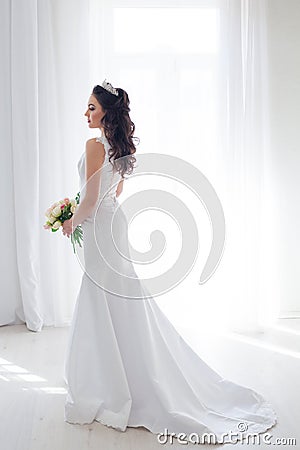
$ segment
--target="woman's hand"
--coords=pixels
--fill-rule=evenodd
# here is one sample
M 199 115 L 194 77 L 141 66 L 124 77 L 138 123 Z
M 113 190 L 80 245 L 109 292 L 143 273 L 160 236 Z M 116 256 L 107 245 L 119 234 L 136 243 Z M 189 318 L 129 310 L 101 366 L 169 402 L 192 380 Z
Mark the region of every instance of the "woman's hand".
M 62 226 L 62 231 L 65 236 L 66 234 L 68 238 L 69 237 L 71 233 L 72 234 L 74 230 L 73 229 L 73 216 L 71 219 L 64 221 L 63 225 Z

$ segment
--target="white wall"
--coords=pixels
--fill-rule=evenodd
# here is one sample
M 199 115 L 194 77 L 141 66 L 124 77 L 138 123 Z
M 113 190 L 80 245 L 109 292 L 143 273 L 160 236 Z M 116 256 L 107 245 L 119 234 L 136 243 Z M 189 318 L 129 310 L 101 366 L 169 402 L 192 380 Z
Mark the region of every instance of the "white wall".
M 272 152 L 271 183 L 273 195 L 273 200 L 277 206 L 277 213 L 276 218 L 279 240 L 273 243 L 279 254 L 279 264 L 277 268 L 277 275 L 281 280 L 281 290 L 277 293 L 280 297 L 280 311 L 282 315 L 287 314 L 293 316 L 297 311 L 300 316 L 300 203 L 299 199 L 300 191 L 300 40 L 300 0 L 268 0 L 268 9 L 270 72 L 271 130 L 271 146 Z

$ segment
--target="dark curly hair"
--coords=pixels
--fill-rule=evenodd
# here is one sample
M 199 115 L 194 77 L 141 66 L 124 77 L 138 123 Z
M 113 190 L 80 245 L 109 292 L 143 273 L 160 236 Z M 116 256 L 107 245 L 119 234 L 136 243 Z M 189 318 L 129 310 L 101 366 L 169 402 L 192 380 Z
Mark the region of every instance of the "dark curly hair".
M 132 121 L 129 115 L 130 110 L 129 106 L 130 102 L 127 92 L 121 88 L 117 88 L 118 96 L 115 95 L 109 92 L 100 85 L 96 85 L 93 89 L 92 94 L 97 100 L 101 106 L 105 114 L 101 122 L 106 137 L 111 147 L 109 150 L 109 162 L 114 157 L 114 166 L 124 179 L 124 174 L 131 174 L 133 170 L 136 159 L 133 155 L 136 151 L 135 142 L 139 143 L 139 139 L 133 136 L 135 129 L 135 125 Z M 125 159 L 121 157 L 127 156 Z

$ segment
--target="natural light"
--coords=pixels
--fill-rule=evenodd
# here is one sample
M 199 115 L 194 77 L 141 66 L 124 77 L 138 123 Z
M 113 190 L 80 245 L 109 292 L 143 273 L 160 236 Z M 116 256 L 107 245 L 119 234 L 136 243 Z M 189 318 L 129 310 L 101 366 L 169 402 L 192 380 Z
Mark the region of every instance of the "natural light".
M 217 47 L 218 13 L 215 8 L 172 8 L 114 8 L 114 47 L 116 52 L 129 53 L 145 53 L 153 51 L 173 51 L 177 53 L 216 53 Z

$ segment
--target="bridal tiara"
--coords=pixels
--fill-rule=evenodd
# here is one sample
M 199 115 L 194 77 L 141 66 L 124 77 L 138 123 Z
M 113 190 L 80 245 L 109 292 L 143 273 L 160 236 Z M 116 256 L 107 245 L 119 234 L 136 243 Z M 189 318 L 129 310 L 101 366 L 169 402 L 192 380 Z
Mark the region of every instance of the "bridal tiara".
M 120 95 L 119 94 L 116 88 L 115 88 L 105 79 L 102 84 L 102 87 L 106 90 L 112 94 L 116 96 Z

